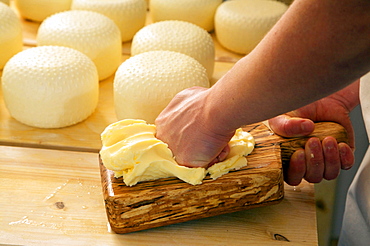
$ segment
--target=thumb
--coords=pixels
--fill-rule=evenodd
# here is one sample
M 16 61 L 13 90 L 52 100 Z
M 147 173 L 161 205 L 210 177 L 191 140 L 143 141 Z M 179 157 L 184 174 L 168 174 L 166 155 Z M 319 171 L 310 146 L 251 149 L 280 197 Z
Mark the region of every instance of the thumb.
M 314 122 L 309 119 L 287 116 L 289 115 L 283 114 L 285 115 L 280 115 L 269 120 L 269 124 L 271 128 L 275 133 L 284 137 L 297 137 L 304 136 L 308 135 L 312 133 L 315 127 Z

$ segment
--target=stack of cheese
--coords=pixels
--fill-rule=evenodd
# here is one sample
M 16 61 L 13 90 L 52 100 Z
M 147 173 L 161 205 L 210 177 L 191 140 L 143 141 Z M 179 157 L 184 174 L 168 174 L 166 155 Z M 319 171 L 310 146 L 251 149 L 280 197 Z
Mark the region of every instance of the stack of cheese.
M 131 118 L 139 118 L 151 123 L 177 93 L 186 88 L 193 86 L 210 87 L 209 80 L 213 75 L 215 53 L 213 40 L 208 32 L 214 28 L 219 42 L 225 47 L 235 52 L 245 54 L 251 51 L 286 10 L 287 6 L 280 2 L 268 0 L 249 0 L 227 1 L 216 0 L 196 1 L 184 1 L 154 0 L 150 1 L 150 9 L 154 23 L 143 28 L 147 8 L 145 0 L 71 0 L 45 1 L 15 0 L 16 6 L 23 17 L 38 20 L 43 20 L 37 34 L 37 46 L 62 46 L 71 48 L 84 54 L 93 62 L 98 74 L 98 79 L 102 80 L 114 75 L 114 105 L 118 119 Z M 14 46 L 0 53 L 0 58 L 6 61 L 16 53 L 20 51 L 19 20 L 17 25 L 13 25 Z M 121 55 L 122 41 L 132 40 L 132 57 L 121 64 L 122 54 Z M 7 73 L 19 73 L 9 66 L 4 72 L 5 78 L 17 78 Z M 38 14 L 47 14 L 47 16 L 28 17 L 27 11 L 32 14 L 36 5 Z M 16 116 L 13 107 L 9 107 L 10 113 Z M 51 4 L 57 13 L 49 12 Z M 8 35 L 0 35 L 0 42 L 5 37 L 12 37 Z M 185 15 L 191 19 L 180 20 Z M 9 87 L 4 93 L 16 93 L 10 91 Z M 9 16 L 0 20 L 10 19 Z M 186 12 L 191 11 L 191 16 Z M 4 58 L 7 52 L 11 52 Z

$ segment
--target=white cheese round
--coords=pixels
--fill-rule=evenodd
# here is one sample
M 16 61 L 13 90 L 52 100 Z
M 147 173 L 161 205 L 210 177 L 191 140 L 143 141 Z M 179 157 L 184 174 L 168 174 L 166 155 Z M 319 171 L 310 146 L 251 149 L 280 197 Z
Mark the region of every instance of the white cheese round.
M 196 86 L 209 87 L 209 82 L 205 68 L 197 61 L 191 57 L 178 52 L 168 51 L 149 51 L 132 57 L 121 64 L 116 73 L 114 81 L 114 101 L 116 113 L 118 119 L 142 119 L 152 124 L 160 113 L 177 93 L 189 87 Z
M 15 4 L 20 14 L 23 18 L 28 19 L 33 21 L 42 22 L 46 18 L 51 15 L 59 12 L 69 10 L 71 6 L 72 0 L 15 0 Z
M 143 28 L 134 36 L 131 47 L 131 54 L 135 55 L 149 51 L 158 50 L 168 50 L 182 53 L 192 57 L 202 64 L 206 68 L 209 80 L 211 78 L 214 70 L 214 65 L 215 49 L 212 37 L 207 31 L 194 24 L 183 21 L 170 20 L 168 21 L 163 21 L 151 24 Z
M 4 68 L 2 78 L 2 90 L 5 104 L 12 117 L 21 122 L 30 126 L 42 128 L 57 128 L 64 127 L 75 124 L 85 119 L 92 114 L 98 103 L 99 85 L 98 76 L 96 68 L 94 64 L 87 56 L 80 52 L 70 48 L 58 46 L 43 46 L 28 49 L 18 53 L 10 59 Z
M 257 44 L 261 41 L 266 34 L 275 24 L 285 12 L 287 10 L 288 6 L 281 2 L 269 0 L 240 0 L 238 1 L 227 1 L 221 4 L 218 8 L 215 15 L 215 30 L 216 36 L 221 45 L 234 52 L 242 54 L 246 54 L 253 50 Z
M 166 20 L 178 20 L 187 21 L 197 25 L 208 31 L 214 30 L 214 16 L 217 8 L 222 2 L 222 0 L 150 0 L 150 11 L 153 22 L 156 22 Z
M 113 20 L 119 28 L 121 32 L 121 37 L 123 42 L 130 41 L 138 30 L 139 30 L 145 25 L 147 9 L 147 4 L 145 0 L 74 0 L 71 8 L 74 10 L 89 10 L 93 11 L 98 12 L 105 15 Z
M 19 19 L 13 10 L 7 5 L 1 2 L 0 3 L 0 71 L 9 59 L 14 55 L 22 50 L 23 45 L 22 36 L 23 38 L 22 32 L 22 28 L 21 23 Z
M 38 46 L 49 45 L 66 46 L 80 51 L 89 57 L 95 64 L 98 70 L 99 80 L 102 80 L 114 74 L 121 62 L 122 48 L 121 38 L 119 29 L 111 19 L 97 12 L 80 10 L 71 10 L 52 15 L 43 21 L 38 30 L 37 37 L 37 42 Z

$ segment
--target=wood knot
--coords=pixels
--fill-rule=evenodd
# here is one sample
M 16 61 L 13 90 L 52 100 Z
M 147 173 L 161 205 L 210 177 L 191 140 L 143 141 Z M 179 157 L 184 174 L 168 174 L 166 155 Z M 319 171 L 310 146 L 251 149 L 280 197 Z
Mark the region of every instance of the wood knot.
M 290 242 L 290 240 L 289 240 L 284 236 L 280 234 L 273 234 L 273 238 L 278 241 L 285 241 Z
M 64 209 L 65 206 L 63 202 L 57 202 L 53 205 L 55 205 L 57 209 Z

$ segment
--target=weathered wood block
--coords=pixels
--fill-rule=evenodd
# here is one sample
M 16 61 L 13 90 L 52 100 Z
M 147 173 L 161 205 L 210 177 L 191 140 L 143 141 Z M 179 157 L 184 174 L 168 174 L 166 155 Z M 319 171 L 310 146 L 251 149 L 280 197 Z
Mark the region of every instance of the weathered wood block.
M 240 170 L 233 171 L 215 180 L 207 177 L 201 185 L 192 186 L 176 178 L 168 178 L 140 183 L 132 187 L 128 187 L 123 183 L 122 178 L 114 178 L 113 172 L 106 169 L 100 159 L 100 169 L 107 215 L 112 230 L 117 233 L 125 233 L 147 229 L 232 212 L 279 203 L 284 196 L 283 166 L 287 164 L 292 153 L 297 149 L 303 147 L 308 138 L 283 138 L 274 134 L 262 123 L 245 126 L 245 130 L 249 132 L 254 136 L 256 143 L 255 148 L 251 154 L 247 156 L 248 165 Z M 315 132 L 311 136 L 322 138 L 329 135 L 337 138 L 338 142 L 347 142 L 347 134 L 343 127 L 335 123 L 317 123 Z

